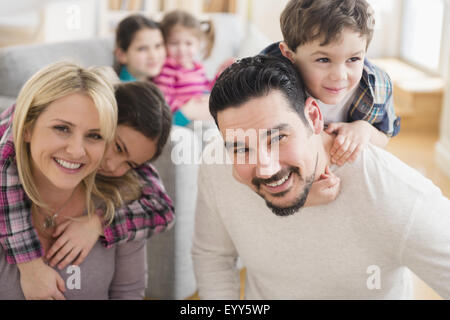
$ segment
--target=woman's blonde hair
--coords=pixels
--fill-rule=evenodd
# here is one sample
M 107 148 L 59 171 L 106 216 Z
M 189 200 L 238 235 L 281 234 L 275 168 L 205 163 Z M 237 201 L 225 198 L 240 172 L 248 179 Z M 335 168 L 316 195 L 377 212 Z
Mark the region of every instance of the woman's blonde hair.
M 43 202 L 33 178 L 31 168 L 31 157 L 29 144 L 24 141 L 25 132 L 32 129 L 37 119 L 51 103 L 58 99 L 74 93 L 84 93 L 92 99 L 98 111 L 100 126 L 100 132 L 107 144 L 114 139 L 118 114 L 113 85 L 114 79 L 110 76 L 114 73 L 109 69 L 100 67 L 84 68 L 70 62 L 62 61 L 46 66 L 31 77 L 22 88 L 17 99 L 13 122 L 13 131 L 18 173 L 24 189 L 33 204 L 48 209 L 47 205 Z M 87 208 L 88 214 L 92 214 L 95 209 L 92 195 L 105 203 L 105 218 L 111 221 L 114 215 L 114 206 L 123 204 L 120 198 L 112 197 L 110 193 L 104 193 L 95 184 L 96 170 L 83 179 L 82 183 L 85 187 Z

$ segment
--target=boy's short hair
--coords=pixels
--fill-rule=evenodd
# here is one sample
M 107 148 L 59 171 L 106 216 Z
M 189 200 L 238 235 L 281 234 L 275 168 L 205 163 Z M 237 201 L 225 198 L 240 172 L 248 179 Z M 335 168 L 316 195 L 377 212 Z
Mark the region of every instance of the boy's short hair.
M 373 34 L 374 18 L 373 11 L 370 5 L 364 0 L 290 0 L 280 16 L 280 24 L 285 43 L 291 50 L 296 51 L 297 47 L 306 43 L 319 39 L 323 39 L 321 45 L 326 45 L 334 41 L 338 40 L 343 29 L 348 28 L 359 33 L 367 38 L 367 48 L 372 38 Z

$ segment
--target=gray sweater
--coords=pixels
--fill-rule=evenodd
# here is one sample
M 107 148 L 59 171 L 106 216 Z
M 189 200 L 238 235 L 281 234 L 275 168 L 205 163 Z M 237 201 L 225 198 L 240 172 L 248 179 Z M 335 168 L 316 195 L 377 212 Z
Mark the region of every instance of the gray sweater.
M 78 268 L 70 265 L 63 270 L 55 269 L 61 276 L 64 280 L 66 285 L 66 293 L 63 295 L 68 299 L 91 300 L 124 299 L 143 299 L 146 280 L 146 258 L 145 241 L 133 241 L 107 249 L 97 242 L 85 260 Z M 5 253 L 4 249 L 0 247 L 0 299 L 24 299 L 20 284 L 20 273 L 16 265 L 11 265 L 6 262 Z
M 305 208 L 290 217 L 276 217 L 266 206 L 263 199 L 247 187 L 233 179 L 230 165 L 202 165 L 199 172 L 199 189 L 193 250 L 193 259 L 200 299 L 239 299 L 239 274 L 235 263 L 238 255 L 247 270 L 245 293 L 246 299 L 406 299 L 411 297 L 410 270 L 439 293 L 443 298 L 450 299 L 450 202 L 432 182 L 385 151 L 369 145 L 354 164 L 348 163 L 333 172 L 341 178 L 342 190 L 336 201 L 327 205 Z

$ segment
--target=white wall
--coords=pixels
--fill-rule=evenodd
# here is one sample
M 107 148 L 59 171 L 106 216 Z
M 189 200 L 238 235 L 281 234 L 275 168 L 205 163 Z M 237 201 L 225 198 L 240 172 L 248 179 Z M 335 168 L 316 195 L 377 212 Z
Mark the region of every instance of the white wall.
M 376 26 L 373 39 L 369 47 L 368 54 L 368 58 L 393 57 L 398 57 L 400 48 L 401 25 L 400 22 L 402 0 L 368 0 L 375 12 Z M 273 41 L 278 41 L 282 40 L 282 35 L 280 29 L 279 18 L 284 8 L 289 0 L 281 0 L 277 1 L 271 0 L 251 0 L 251 6 L 250 17 L 258 28 L 268 37 Z
M 439 141 L 436 145 L 436 161 L 444 173 L 450 178 L 450 80 L 450 57 L 449 57 L 446 88 L 443 108 L 441 116 L 440 137 Z
M 279 18 L 284 8 L 288 2 L 288 0 L 252 0 L 249 14 L 251 19 L 260 30 L 270 39 L 274 42 L 282 40 L 282 36 L 280 28 Z

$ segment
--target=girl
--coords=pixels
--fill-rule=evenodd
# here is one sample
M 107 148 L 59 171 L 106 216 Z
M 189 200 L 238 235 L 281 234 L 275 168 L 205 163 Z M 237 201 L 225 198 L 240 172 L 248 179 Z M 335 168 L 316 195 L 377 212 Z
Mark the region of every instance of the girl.
M 166 53 L 163 35 L 157 23 L 141 15 L 131 15 L 120 22 L 116 30 L 115 69 L 121 81 L 149 80 L 154 82 L 163 92 L 174 113 L 173 122 L 178 125 L 187 125 L 191 119 L 210 119 L 208 107 L 208 96 L 204 94 L 209 92 L 212 84 L 206 79 L 203 67 L 192 59 L 195 66 L 192 75 L 198 76 L 202 84 L 196 88 L 194 94 L 183 92 L 181 86 L 185 84 L 179 82 L 179 77 L 188 79 L 191 68 L 181 69 L 177 77 L 170 69 L 171 63 L 169 59 L 165 65 Z M 208 31 L 208 37 L 204 36 L 201 25 L 194 17 L 188 15 L 188 19 L 183 20 L 180 24 L 191 26 L 186 28 L 196 35 L 194 41 L 200 45 L 200 40 L 209 39 L 209 44 L 213 43 L 213 38 L 212 24 Z M 170 17 L 178 11 L 166 15 L 164 22 L 165 30 L 172 29 L 172 22 L 178 22 L 178 16 L 173 19 Z M 191 88 L 184 86 L 190 91 L 193 83 L 188 84 Z M 211 46 L 208 46 L 207 51 L 211 51 Z M 173 50 L 171 46 L 168 50 Z
M 175 10 L 166 14 L 161 23 L 161 28 L 166 44 L 167 54 L 168 56 L 159 76 L 152 80 L 161 88 L 172 111 L 175 115 L 175 122 L 181 124 L 189 122 L 189 120 L 211 120 L 209 113 L 208 99 L 207 97 L 212 87 L 212 82 L 207 79 L 205 70 L 202 64 L 197 61 L 203 52 L 203 59 L 210 55 L 214 41 L 214 30 L 212 22 L 200 22 L 192 15 L 187 12 L 179 10 Z M 176 112 L 181 109 L 181 113 Z
M 169 228 L 173 222 L 173 209 L 172 202 L 165 192 L 156 172 L 151 165 L 142 163 L 159 155 L 169 135 L 171 124 L 171 114 L 159 90 L 150 83 L 137 82 L 118 85 L 116 89 L 116 98 L 120 106 L 118 127 L 114 143 L 109 144 L 105 157 L 101 165 L 101 171 L 104 176 L 115 176 L 132 175 L 126 181 L 133 182 L 133 172 L 137 173 L 143 185 L 141 199 L 117 211 L 116 216 L 111 225 L 107 226 L 109 219 L 105 219 L 102 242 L 105 246 L 109 247 L 116 243 L 122 243 L 134 238 L 143 239 Z M 33 260 L 42 256 L 43 251 L 34 229 L 30 228 L 29 215 L 27 211 L 27 201 L 21 191 L 20 181 L 6 178 L 2 171 L 2 181 L 6 181 L 10 190 L 19 190 L 14 198 L 8 198 L 7 191 L 2 191 L 2 199 L 6 199 L 0 207 L 3 214 L 0 218 L 0 230 L 6 230 L 7 234 L 0 234 L 0 239 L 6 250 L 6 257 L 9 263 L 17 263 L 21 272 L 21 281 L 23 292 L 26 298 L 36 298 L 61 297 L 61 293 L 64 289 L 64 283 L 58 275 L 51 273 L 52 269 L 46 266 L 41 259 Z M 59 262 L 59 267 L 63 268 L 78 256 L 76 264 L 81 263 L 97 241 L 102 228 L 100 216 L 94 215 L 92 219 L 81 221 L 65 221 L 55 228 L 53 236 L 59 238 L 46 253 L 52 267 Z M 97 184 L 103 186 L 112 196 L 115 190 L 107 187 L 117 180 L 97 175 Z M 2 116 L 0 134 L 4 134 L 11 122 L 12 110 L 7 110 Z M 140 144 L 140 148 L 136 148 L 131 145 L 137 140 Z M 131 166 L 140 168 L 127 173 Z M 10 225 L 15 220 L 15 226 Z M 104 166 L 106 160 L 109 164 Z M 20 210 L 14 208 L 26 208 Z
M 159 74 L 166 58 L 166 51 L 163 36 L 158 24 L 152 20 L 141 15 L 131 15 L 121 21 L 118 26 L 116 32 L 116 43 L 115 54 L 116 62 L 114 68 L 118 75 L 121 81 L 134 81 L 139 80 L 144 81 L 151 80 Z

